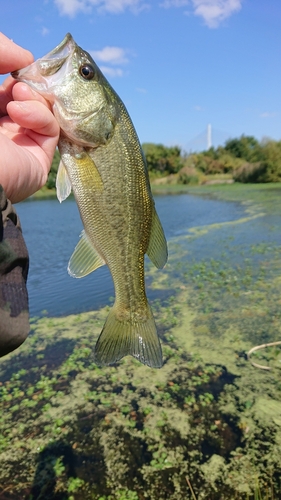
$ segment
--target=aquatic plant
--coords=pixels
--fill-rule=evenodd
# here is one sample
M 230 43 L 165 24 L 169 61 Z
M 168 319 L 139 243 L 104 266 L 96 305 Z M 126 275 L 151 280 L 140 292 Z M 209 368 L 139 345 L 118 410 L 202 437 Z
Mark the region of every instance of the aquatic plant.
M 269 343 L 280 338 L 281 296 L 281 255 L 278 238 L 279 227 L 273 228 L 271 241 L 257 241 L 247 244 L 238 231 L 249 231 L 256 215 L 253 205 L 245 205 L 249 211 L 243 222 L 198 228 L 170 243 L 171 260 L 157 279 L 152 266 L 147 269 L 151 290 L 162 290 L 161 299 L 153 301 L 153 309 L 159 326 L 165 361 L 162 370 L 152 370 L 141 365 L 132 358 L 126 358 L 113 367 L 98 368 L 92 360 L 92 348 L 107 314 L 107 308 L 66 318 L 38 318 L 32 322 L 32 333 L 22 348 L 0 361 L 0 491 L 10 499 L 49 500 L 145 500 L 180 500 L 184 498 L 216 500 L 280 498 L 281 417 L 280 348 L 276 347 L 253 354 L 253 359 L 272 368 L 266 371 L 255 369 L 246 358 L 248 350 L 258 343 Z M 199 240 L 201 245 L 213 244 L 218 251 L 208 257 L 196 259 L 195 254 Z M 265 209 L 270 213 L 271 203 L 263 192 Z M 275 216 L 273 226 L 281 223 Z M 234 189 L 232 195 L 239 196 Z

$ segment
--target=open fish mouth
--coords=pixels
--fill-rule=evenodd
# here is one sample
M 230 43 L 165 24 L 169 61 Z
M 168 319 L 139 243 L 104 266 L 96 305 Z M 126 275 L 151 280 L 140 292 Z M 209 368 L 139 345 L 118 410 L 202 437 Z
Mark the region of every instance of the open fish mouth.
M 42 58 L 40 58 L 30 65 L 25 68 L 15 71 L 11 73 L 12 77 L 19 81 L 26 83 L 32 87 L 35 90 L 42 94 L 49 93 L 51 88 L 55 85 L 58 85 L 60 81 L 62 81 L 66 74 L 71 72 L 73 68 L 72 67 L 71 58 L 77 46 L 70 33 L 68 33 L 60 44 Z

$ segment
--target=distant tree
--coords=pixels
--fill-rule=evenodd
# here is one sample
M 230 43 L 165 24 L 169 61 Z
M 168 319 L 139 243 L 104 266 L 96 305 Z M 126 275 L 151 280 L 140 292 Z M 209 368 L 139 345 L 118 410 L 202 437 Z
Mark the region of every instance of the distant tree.
M 269 140 L 261 144 L 261 165 L 263 173 L 260 177 L 259 182 L 281 182 L 281 141 Z
M 261 160 L 260 156 L 261 148 L 259 142 L 252 136 L 246 136 L 242 135 L 240 138 L 232 139 L 226 141 L 224 149 L 237 158 L 242 158 L 248 162 L 253 162 Z
M 200 171 L 204 173 L 206 173 L 208 170 L 209 165 L 211 161 L 211 159 L 208 155 L 207 157 L 204 152 L 199 154 L 198 154 L 195 156 L 194 154 L 195 160 L 195 167 Z
M 194 159 L 194 166 L 200 171 L 206 174 L 217 174 L 228 173 L 233 171 L 241 165 L 241 159 L 235 158 L 228 152 L 224 148 L 220 147 L 218 150 L 214 150 L 211 155 L 204 152 L 196 155 L 193 155 Z
M 236 138 L 226 141 L 225 146 L 212 147 L 206 151 L 189 155 L 189 166 L 206 175 L 225 173 L 232 173 L 234 180 L 245 183 L 268 182 L 281 182 L 281 141 L 275 141 L 268 139 L 264 139 L 260 142 L 256 140 L 253 136 L 247 136 L 243 135 L 239 138 Z M 181 176 L 182 182 L 185 181 L 186 176 L 183 171 Z
M 183 166 L 183 160 L 181 156 L 181 148 L 177 146 L 167 147 L 161 144 L 145 143 L 142 146 L 146 159 L 147 163 L 148 171 L 156 173 L 167 174 L 177 173 Z
M 233 178 L 236 182 L 247 183 L 255 183 L 264 182 L 262 179 L 264 178 L 265 170 L 264 166 L 259 162 L 252 163 L 246 162 L 244 162 L 233 174 Z
M 204 151 L 204 156 L 205 156 L 209 157 L 213 159 L 217 159 L 217 151 L 213 146 L 207 150 Z

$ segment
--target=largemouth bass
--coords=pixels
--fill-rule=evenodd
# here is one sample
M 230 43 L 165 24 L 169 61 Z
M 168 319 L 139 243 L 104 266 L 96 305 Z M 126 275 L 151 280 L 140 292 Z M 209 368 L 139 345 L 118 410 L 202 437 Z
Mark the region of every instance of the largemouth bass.
M 68 271 L 71 276 L 81 278 L 107 263 L 113 279 L 115 291 L 115 303 L 110 311 L 95 347 L 95 362 L 99 365 L 112 364 L 129 354 L 150 367 L 162 367 L 162 352 L 152 312 L 146 297 L 144 273 L 144 255 L 148 256 L 157 268 L 162 268 L 167 260 L 167 245 L 162 226 L 156 212 L 150 187 L 145 158 L 132 122 L 123 103 L 106 79 L 90 55 L 77 45 L 71 35 L 67 34 L 63 41 L 52 51 L 29 66 L 13 73 L 13 77 L 27 84 L 42 95 L 51 103 L 53 112 L 60 125 L 61 133 L 58 145 L 61 157 L 56 183 L 58 200 L 63 201 L 73 191 L 84 227 L 81 237 L 69 261 Z

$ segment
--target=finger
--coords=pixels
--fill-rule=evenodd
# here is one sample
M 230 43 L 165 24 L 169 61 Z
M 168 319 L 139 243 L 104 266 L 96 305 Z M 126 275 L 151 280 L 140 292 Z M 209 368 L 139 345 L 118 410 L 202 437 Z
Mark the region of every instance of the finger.
M 8 103 L 13 100 L 19 101 L 32 100 L 37 100 L 41 102 L 51 109 L 50 103 L 44 99 L 44 98 L 25 83 L 18 82 L 10 76 L 11 77 L 6 78 L 2 85 L 0 85 L 0 117 L 7 115 L 6 108 Z
M 59 134 L 59 125 L 51 111 L 42 102 L 31 100 L 29 101 L 11 101 L 7 106 L 7 111 L 11 119 L 21 127 L 32 130 L 39 134 L 53 137 Z
M 20 145 L 0 133 L 0 150 L 4 160 L 0 164 L 0 182 L 4 189 L 8 198 L 14 203 L 21 201 L 35 192 L 43 186 L 46 182 L 51 162 L 50 157 L 40 148 L 36 147 L 29 138 L 30 147 L 18 147 Z M 25 140 L 28 141 L 28 136 Z M 13 158 L 12 163 L 10 158 Z
M 43 96 L 42 96 L 25 83 L 18 82 L 13 86 L 12 93 L 13 99 L 16 101 L 26 101 L 35 100 L 40 102 L 51 109 L 51 106 L 49 102 L 45 100 Z
M 6 115 L 6 109 L 7 103 L 13 99 L 12 94 L 12 89 L 16 82 L 11 76 L 8 76 L 0 86 L 0 117 Z
M 8 38 L 2 33 L 0 33 L 0 73 L 3 74 L 20 69 L 32 63 L 34 59 L 32 54 L 28 50 L 24 49 L 12 41 Z

